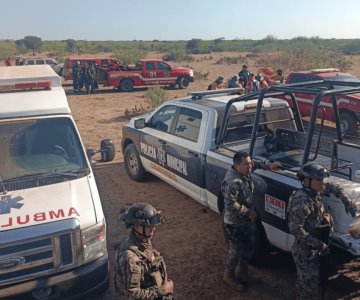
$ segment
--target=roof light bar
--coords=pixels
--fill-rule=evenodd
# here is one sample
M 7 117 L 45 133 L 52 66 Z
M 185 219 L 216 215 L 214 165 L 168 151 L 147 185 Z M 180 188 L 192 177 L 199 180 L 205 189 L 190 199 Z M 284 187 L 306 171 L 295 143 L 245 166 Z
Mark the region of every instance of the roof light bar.
M 1 85 L 0 83 L 0 90 L 18 90 L 42 88 L 49 88 L 52 86 L 52 82 L 50 81 L 39 81 L 37 82 L 26 82 L 11 84 L 7 84 Z

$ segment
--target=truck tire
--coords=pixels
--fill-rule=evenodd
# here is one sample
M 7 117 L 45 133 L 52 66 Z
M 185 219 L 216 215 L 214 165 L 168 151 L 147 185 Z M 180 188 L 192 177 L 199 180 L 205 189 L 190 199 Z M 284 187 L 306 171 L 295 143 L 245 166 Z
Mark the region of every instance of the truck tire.
M 342 132 L 350 136 L 352 136 L 356 137 L 357 135 L 358 120 L 354 114 L 348 111 L 342 111 L 344 112 L 340 112 L 340 127 Z
M 142 164 L 140 157 L 136 148 L 134 144 L 130 144 L 125 148 L 124 155 L 124 161 L 125 167 L 127 174 L 132 180 L 140 182 L 144 180 L 146 176 L 146 172 Z
M 132 80 L 127 78 L 125 79 L 123 79 L 120 83 L 119 89 L 124 92 L 131 92 L 133 90 L 134 84 Z
M 177 83 L 180 89 L 184 89 L 188 87 L 189 83 L 189 79 L 187 77 L 181 76 L 183 77 L 179 77 L 177 81 Z

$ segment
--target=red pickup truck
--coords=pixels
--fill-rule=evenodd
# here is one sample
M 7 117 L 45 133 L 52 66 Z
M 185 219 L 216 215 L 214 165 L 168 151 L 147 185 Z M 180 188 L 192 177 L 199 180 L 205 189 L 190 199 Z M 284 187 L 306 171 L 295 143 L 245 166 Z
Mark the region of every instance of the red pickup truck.
M 139 59 L 135 65 L 128 65 L 125 69 L 119 70 L 111 70 L 107 71 L 106 82 L 106 86 L 113 86 L 118 88 L 122 91 L 128 92 L 132 91 L 135 86 L 164 85 L 168 85 L 173 86 L 177 85 L 181 89 L 186 88 L 189 84 L 189 83 L 194 81 L 194 74 L 192 69 L 184 67 L 175 67 L 165 61 L 158 59 Z
M 340 117 L 340 125 L 343 132 L 350 136 L 357 136 L 357 131 L 360 118 L 360 93 L 355 94 L 337 95 L 337 100 Z M 340 72 L 338 69 L 313 69 L 308 71 L 290 72 L 287 76 L 285 83 L 287 84 L 321 80 L 342 81 L 360 82 L 359 79 L 349 74 Z M 313 99 L 313 95 L 307 94 L 295 93 L 297 99 L 300 112 L 303 117 L 309 117 L 311 114 Z M 334 121 L 334 114 L 331 103 L 330 97 L 325 97 L 321 104 L 322 110 L 321 112 L 319 109 L 318 116 L 321 119 L 323 110 L 325 113 L 325 121 Z M 268 80 L 268 84 L 279 84 Z M 266 75 L 269 75 L 267 70 Z

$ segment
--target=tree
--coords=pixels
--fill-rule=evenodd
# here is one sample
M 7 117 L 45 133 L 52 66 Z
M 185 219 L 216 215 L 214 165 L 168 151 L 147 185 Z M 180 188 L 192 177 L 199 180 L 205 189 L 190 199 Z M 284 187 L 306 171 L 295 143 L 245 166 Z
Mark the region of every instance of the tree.
M 74 52 L 76 49 L 76 40 L 72 39 L 67 39 L 66 42 L 66 51 L 69 52 Z
M 27 49 L 31 49 L 33 51 L 33 55 L 35 55 L 35 50 L 37 50 L 41 48 L 42 42 L 41 38 L 34 36 L 27 36 L 23 39 L 15 41 L 17 46 L 20 50 L 24 45 Z

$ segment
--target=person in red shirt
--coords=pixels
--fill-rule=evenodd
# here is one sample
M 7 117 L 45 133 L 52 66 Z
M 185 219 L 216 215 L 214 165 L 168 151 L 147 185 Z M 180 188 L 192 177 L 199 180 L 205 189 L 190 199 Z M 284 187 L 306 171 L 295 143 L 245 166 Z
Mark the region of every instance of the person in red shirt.
M 5 61 L 5 66 L 12 66 L 13 65 L 12 61 L 10 57 L 8 57 Z

